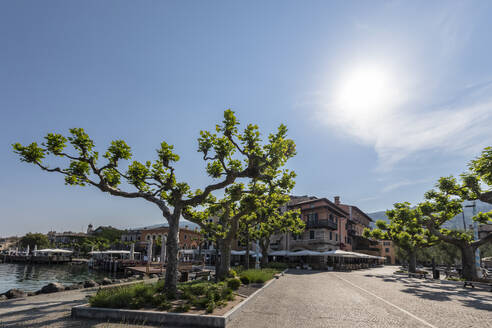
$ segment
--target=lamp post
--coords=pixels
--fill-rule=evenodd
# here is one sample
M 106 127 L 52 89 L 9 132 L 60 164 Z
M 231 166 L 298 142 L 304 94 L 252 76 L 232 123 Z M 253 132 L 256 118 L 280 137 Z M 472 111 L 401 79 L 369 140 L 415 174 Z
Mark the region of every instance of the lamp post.
M 480 264 L 480 251 L 477 246 L 477 248 L 475 251 L 475 263 L 478 277 L 481 278 L 482 274 L 481 275 Z M 473 234 L 474 240 L 478 240 L 478 225 L 477 221 L 473 220 Z M 464 207 L 472 207 L 473 209 L 473 216 L 477 215 L 476 214 L 476 201 L 474 200 L 472 205 L 467 205 Z

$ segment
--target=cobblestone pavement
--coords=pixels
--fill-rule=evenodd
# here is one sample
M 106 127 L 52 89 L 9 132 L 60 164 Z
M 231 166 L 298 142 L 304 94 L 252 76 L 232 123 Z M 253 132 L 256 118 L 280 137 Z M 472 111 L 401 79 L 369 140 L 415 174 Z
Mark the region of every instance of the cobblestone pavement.
M 487 291 L 464 289 L 460 286 L 393 275 L 395 266 L 347 273 L 298 271 L 291 271 L 266 289 L 246 306 L 229 324 L 229 328 L 276 327 L 396 327 L 400 328 L 417 327 L 492 327 L 492 293 Z M 0 327 L 49 327 L 60 328 L 65 327 L 128 328 L 145 327 L 138 325 L 70 319 L 70 310 L 73 306 L 85 303 L 88 291 L 79 290 L 31 297 L 26 299 L 4 302 L 0 302 Z
M 347 273 L 331 272 L 291 271 L 247 305 L 239 315 L 227 326 L 232 328 L 263 327 L 396 327 L 402 328 L 413 327 L 492 327 L 492 292 L 464 289 L 460 286 L 392 275 L 396 267 L 385 267 L 375 269 L 356 271 Z

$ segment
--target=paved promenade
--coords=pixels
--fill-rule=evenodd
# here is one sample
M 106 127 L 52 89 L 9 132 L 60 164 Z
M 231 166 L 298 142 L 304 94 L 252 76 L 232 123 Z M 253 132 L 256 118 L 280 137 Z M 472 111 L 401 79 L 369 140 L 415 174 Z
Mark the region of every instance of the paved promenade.
M 401 328 L 420 327 L 440 327 L 444 328 L 459 327 L 492 327 L 492 292 L 465 289 L 459 286 L 394 276 L 395 266 L 347 273 L 292 271 L 267 289 L 247 306 L 231 324 L 230 328 L 265 327 L 289 328 L 294 327 L 397 327 Z
M 247 304 L 244 309 L 228 326 L 232 328 L 275 327 L 283 328 L 296 327 L 437 327 L 441 328 L 464 327 L 492 327 L 492 293 L 487 291 L 464 289 L 460 286 L 423 281 L 419 279 L 409 279 L 403 276 L 396 277 L 392 275 L 395 267 L 380 268 L 347 273 L 292 271 L 277 281 L 254 300 Z M 0 303 L 0 327 L 88 327 L 127 328 L 144 326 L 70 319 L 70 310 L 72 306 L 85 303 L 88 291 L 71 291 L 60 293 L 34 296 L 26 299 Z

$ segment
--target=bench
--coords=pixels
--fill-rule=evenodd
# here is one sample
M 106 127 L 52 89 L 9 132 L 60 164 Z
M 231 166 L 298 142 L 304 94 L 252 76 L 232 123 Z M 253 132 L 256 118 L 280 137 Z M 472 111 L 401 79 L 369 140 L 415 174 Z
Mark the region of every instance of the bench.
M 475 286 L 480 287 L 482 287 L 486 289 L 489 288 L 489 291 L 492 292 L 492 283 L 483 282 L 471 281 L 464 281 L 464 283 L 463 287 L 465 288 L 468 286 L 475 288 Z

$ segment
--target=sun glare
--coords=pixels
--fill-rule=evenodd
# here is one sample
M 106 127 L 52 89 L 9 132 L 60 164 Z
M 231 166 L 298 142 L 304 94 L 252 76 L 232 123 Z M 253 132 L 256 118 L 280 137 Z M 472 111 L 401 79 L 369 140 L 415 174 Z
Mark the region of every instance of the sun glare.
M 338 97 L 339 108 L 344 111 L 345 114 L 349 116 L 359 115 L 366 116 L 380 113 L 386 109 L 391 99 L 391 86 L 389 85 L 388 76 L 384 70 L 376 68 L 359 68 L 345 75 L 342 81 L 337 95 Z

